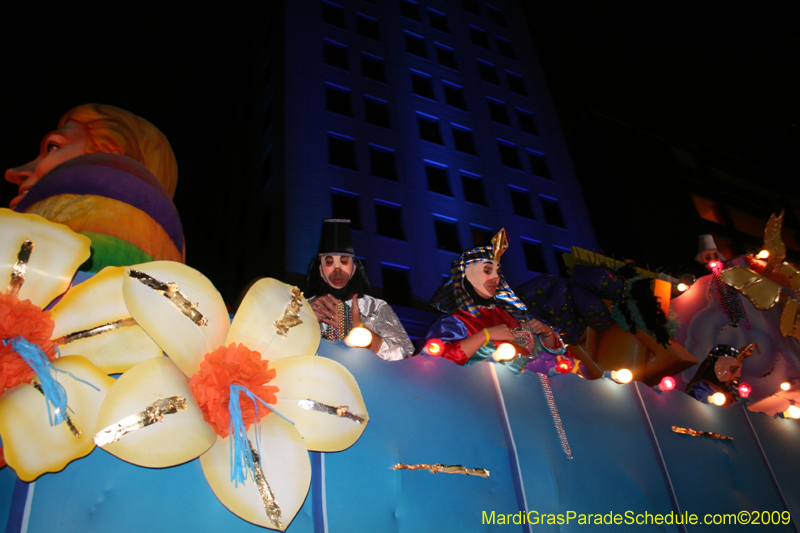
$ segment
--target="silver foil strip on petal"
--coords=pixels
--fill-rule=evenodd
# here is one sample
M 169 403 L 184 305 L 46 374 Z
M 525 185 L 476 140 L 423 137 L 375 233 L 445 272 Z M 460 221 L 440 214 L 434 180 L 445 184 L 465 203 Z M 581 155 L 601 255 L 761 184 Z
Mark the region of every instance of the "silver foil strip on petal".
M 126 434 L 143 428 L 158 422 L 162 421 L 165 415 L 178 413 L 178 411 L 187 409 L 186 399 L 184 397 L 174 396 L 155 401 L 151 404 L 142 412 L 128 416 L 118 422 L 107 427 L 94 435 L 93 439 L 95 444 L 102 447 L 117 441 Z
M 145 273 L 134 270 L 128 270 L 128 276 L 139 281 L 169 299 L 181 312 L 199 326 L 207 325 L 208 319 L 204 317 L 196 308 L 199 303 L 192 302 L 180 291 L 178 285 L 173 282 L 164 283 L 153 278 Z
M 362 425 L 365 421 L 364 417 L 355 414 L 350 411 L 348 406 L 332 406 L 309 399 L 298 400 L 298 406 L 303 409 L 315 411 L 337 416 L 342 418 L 346 418 Z

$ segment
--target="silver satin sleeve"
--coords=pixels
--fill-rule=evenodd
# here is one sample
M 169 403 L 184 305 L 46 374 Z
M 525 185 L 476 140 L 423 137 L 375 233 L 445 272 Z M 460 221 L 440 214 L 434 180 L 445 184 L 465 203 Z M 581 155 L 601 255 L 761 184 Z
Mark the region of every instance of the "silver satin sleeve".
M 391 307 L 384 301 L 368 295 L 358 299 L 360 319 L 367 328 L 376 333 L 382 338 L 382 344 L 377 354 L 381 359 L 392 361 L 410 357 L 415 349 L 399 319 Z

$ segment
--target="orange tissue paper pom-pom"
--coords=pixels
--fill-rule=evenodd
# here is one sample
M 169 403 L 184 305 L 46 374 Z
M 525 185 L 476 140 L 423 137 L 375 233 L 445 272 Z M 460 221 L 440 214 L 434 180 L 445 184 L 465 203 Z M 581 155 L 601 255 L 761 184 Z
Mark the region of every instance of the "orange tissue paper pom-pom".
M 50 318 L 50 311 L 44 311 L 29 300 L 20 301 L 16 296 L 5 294 L 0 294 L 0 340 L 6 341 L 22 336 L 26 341 L 39 345 L 49 360 L 55 358 L 57 353 L 51 338 L 55 323 Z M 9 342 L 6 346 L 0 341 L 0 394 L 8 388 L 12 388 L 30 380 L 34 375 L 33 369 L 13 349 Z
M 224 438 L 228 435 L 230 423 L 228 407 L 230 398 L 230 384 L 236 384 L 248 389 L 255 395 L 270 404 L 278 403 L 275 393 L 279 392 L 278 387 L 266 384 L 276 376 L 276 370 L 268 367 L 269 361 L 261 359 L 261 354 L 240 344 L 233 343 L 227 347 L 221 347 L 205 355 L 204 359 L 200 366 L 200 371 L 191 378 L 190 387 L 206 421 L 210 424 L 216 433 Z M 248 398 L 241 398 L 240 402 L 243 421 L 248 429 L 256 420 L 256 405 Z M 258 409 L 258 419 L 263 418 L 271 411 L 261 404 Z

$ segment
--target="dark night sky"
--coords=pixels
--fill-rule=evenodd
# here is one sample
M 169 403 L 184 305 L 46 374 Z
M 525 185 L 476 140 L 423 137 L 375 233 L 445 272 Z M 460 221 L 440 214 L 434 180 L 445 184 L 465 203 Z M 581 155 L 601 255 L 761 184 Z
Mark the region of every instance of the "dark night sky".
M 141 115 L 160 127 L 172 143 L 181 170 L 176 203 L 185 223 L 189 264 L 205 272 L 205 266 L 219 261 L 219 251 L 204 246 L 207 236 L 219 233 L 217 218 L 237 216 L 225 208 L 246 192 L 240 189 L 236 174 L 255 170 L 246 163 L 257 151 L 258 135 L 241 134 L 241 124 L 260 109 L 242 102 L 258 100 L 264 21 L 270 14 L 268 8 L 255 6 L 238 13 L 182 11 L 132 12 L 116 21 L 102 14 L 77 15 L 68 8 L 38 8 L 0 22 L 1 67 L 4 74 L 3 123 L 6 139 L 0 154 L 2 169 L 34 159 L 41 137 L 55 127 L 58 118 L 73 105 L 93 101 L 113 104 Z M 796 18 L 788 7 L 774 7 L 755 13 L 744 7 L 720 10 L 700 6 L 681 10 L 676 4 L 539 2 L 531 2 L 529 27 L 566 135 L 592 110 L 661 136 L 708 144 L 767 166 L 771 171 L 795 182 L 800 168 L 797 130 L 800 54 L 799 34 L 789 26 Z M 0 185 L 0 204 L 14 196 L 15 185 Z

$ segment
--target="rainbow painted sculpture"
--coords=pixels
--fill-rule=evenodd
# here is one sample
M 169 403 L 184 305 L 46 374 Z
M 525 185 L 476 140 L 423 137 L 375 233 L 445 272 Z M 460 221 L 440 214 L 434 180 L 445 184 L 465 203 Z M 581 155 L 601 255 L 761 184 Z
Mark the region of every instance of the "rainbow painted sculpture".
M 107 266 L 120 266 L 155 260 L 170 260 L 183 262 L 185 250 L 182 226 L 172 199 L 177 183 L 177 165 L 169 142 L 157 128 L 142 118 L 113 106 L 97 104 L 86 104 L 72 109 L 62 117 L 56 130 L 46 135 L 42 141 L 39 156 L 27 164 L 6 171 L 5 179 L 19 186 L 18 195 L 8 204 L 15 211 L 38 214 L 51 221 L 63 223 L 73 230 L 90 238 L 92 242 L 92 254 L 80 270 L 96 272 Z

